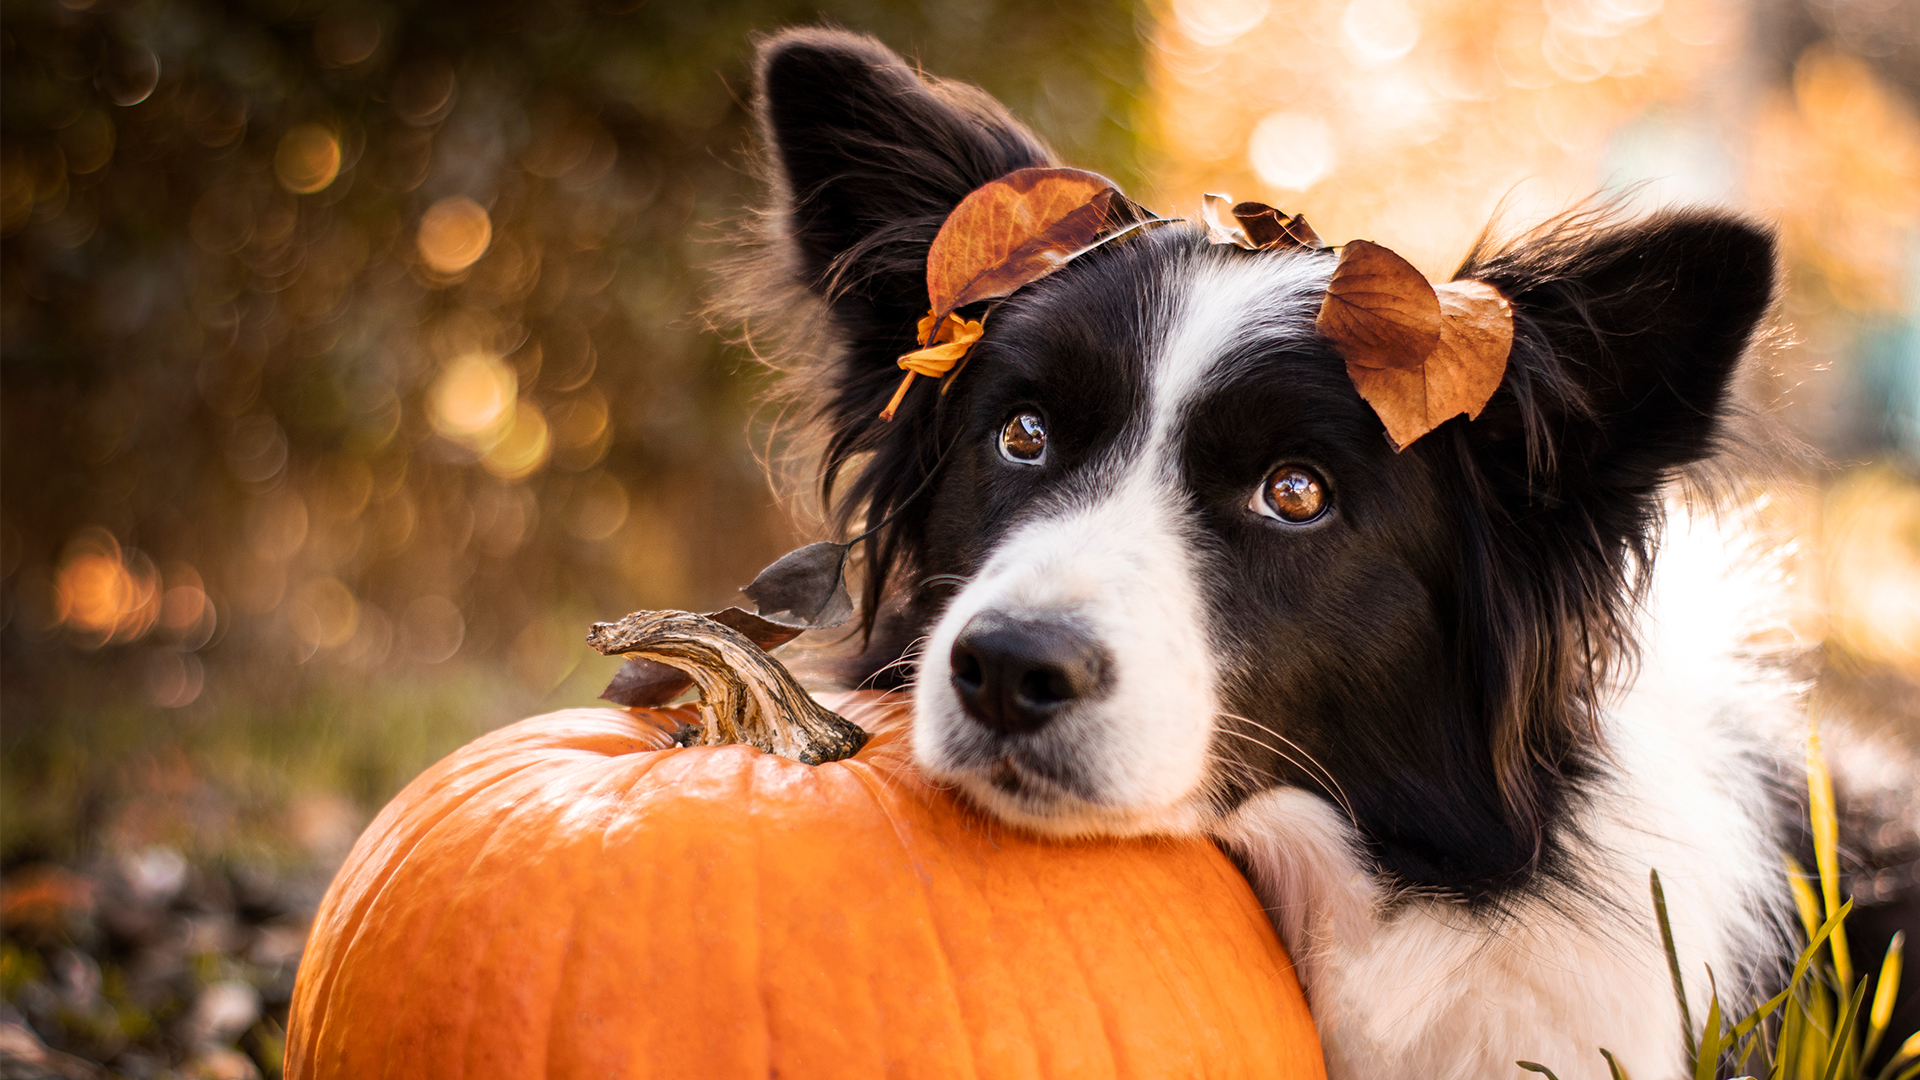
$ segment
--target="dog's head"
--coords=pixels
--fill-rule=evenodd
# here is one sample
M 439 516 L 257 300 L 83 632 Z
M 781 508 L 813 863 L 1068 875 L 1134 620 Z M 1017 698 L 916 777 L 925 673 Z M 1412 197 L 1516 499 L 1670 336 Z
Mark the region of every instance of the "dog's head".
M 1767 232 L 1726 215 L 1682 212 L 1626 223 L 1602 213 L 1565 218 L 1517 243 L 1475 251 L 1458 273 L 1496 285 L 1513 303 L 1516 339 L 1502 386 L 1478 420 L 1454 419 L 1397 453 L 1314 321 L 1336 260 L 1325 251 L 1253 252 L 1209 244 L 1201 229 L 1173 224 L 1104 246 L 998 304 L 959 378 L 915 386 L 890 423 L 879 420 L 927 306 L 926 251 L 945 217 L 970 191 L 1018 168 L 1051 163 L 1039 141 L 977 90 L 925 79 L 869 38 L 802 30 L 762 44 L 759 105 L 778 202 L 773 220 L 784 271 L 824 302 L 834 343 L 812 383 L 844 521 L 894 519 L 867 542 L 872 669 L 908 650 L 918 707 L 914 741 L 921 763 L 1003 818 L 1053 834 L 1202 830 L 1256 792 L 1282 784 L 1320 793 L 1352 818 L 1376 860 L 1406 883 L 1480 896 L 1551 855 L 1551 821 L 1583 770 L 1604 665 L 1628 645 L 1624 614 L 1658 522 L 1662 484 L 1714 448 L 1737 362 L 1772 299 L 1775 253 Z

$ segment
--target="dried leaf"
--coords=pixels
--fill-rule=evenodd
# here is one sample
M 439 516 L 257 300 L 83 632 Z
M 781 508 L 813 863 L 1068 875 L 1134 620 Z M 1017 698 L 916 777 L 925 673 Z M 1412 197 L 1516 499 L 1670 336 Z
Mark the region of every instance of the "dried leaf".
M 1439 343 L 1418 366 L 1410 369 L 1366 367 L 1349 359 L 1348 372 L 1361 396 L 1375 409 L 1397 450 L 1404 448 L 1445 421 L 1463 413 L 1476 419 L 1501 383 L 1510 351 L 1513 331 L 1510 303 L 1492 286 L 1478 280 L 1448 283 L 1432 289 L 1442 314 Z
M 1435 425 L 1463 412 L 1476 419 L 1503 380 L 1514 332 L 1511 305 L 1497 288 L 1484 282 L 1467 279 L 1434 287 L 1443 312 L 1441 342 L 1427 360 L 1429 410 Z
M 703 617 L 728 627 L 740 633 L 764 651 L 769 652 L 799 636 L 806 628 L 783 624 L 737 607 L 730 607 L 719 611 L 710 613 Z
M 963 366 L 971 347 L 984 333 L 983 321 L 966 320 L 953 313 L 938 321 L 930 314 L 920 320 L 918 336 L 924 347 L 899 357 L 895 363 L 907 373 L 880 414 L 882 421 L 891 420 L 916 375 L 940 378 Z
M 761 619 L 802 630 L 836 626 L 853 617 L 854 608 L 844 580 L 850 545 L 821 541 L 793 550 L 765 568 L 742 592 L 755 603 Z
M 1248 250 L 1303 248 L 1318 250 L 1327 247 L 1301 214 L 1288 215 L 1283 211 L 1263 203 L 1252 201 L 1233 203 L 1228 195 L 1208 193 L 1203 195 L 1201 217 L 1207 229 L 1210 242 L 1222 245 L 1229 244 Z
M 643 659 L 629 659 L 621 667 L 599 697 L 615 704 L 628 707 L 654 707 L 666 704 L 693 686 L 692 678 L 676 668 L 654 661 Z
M 1439 343 L 1442 321 L 1440 307 L 1434 289 L 1419 271 L 1390 249 L 1357 239 L 1344 246 L 1316 321 L 1319 331 L 1332 340 L 1350 367 L 1409 370 L 1419 367 Z
M 1232 245 L 1248 250 L 1255 250 L 1257 245 L 1253 243 L 1232 213 L 1233 204 L 1230 196 L 1212 193 L 1204 193 L 1202 201 L 1201 218 L 1207 228 L 1209 241 L 1217 245 Z
M 1078 169 L 1042 167 L 1017 170 L 971 192 L 948 216 L 928 252 L 928 281 L 931 309 L 936 325 L 954 310 L 983 300 L 1001 298 L 1059 269 L 1116 225 L 1136 220 L 1141 211 L 1102 176 Z
M 1246 236 L 1255 247 L 1261 249 L 1298 247 L 1321 250 L 1325 245 L 1300 213 L 1289 216 L 1279 209 L 1257 202 L 1247 201 L 1232 206 L 1232 213 Z

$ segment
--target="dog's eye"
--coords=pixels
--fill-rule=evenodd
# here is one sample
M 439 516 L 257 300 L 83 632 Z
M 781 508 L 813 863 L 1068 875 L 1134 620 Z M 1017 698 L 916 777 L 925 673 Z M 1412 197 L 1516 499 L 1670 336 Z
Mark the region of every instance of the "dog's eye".
M 1293 524 L 1304 524 L 1317 519 L 1326 511 L 1327 501 L 1324 485 L 1315 472 L 1298 465 L 1282 464 L 1268 475 L 1250 500 L 1249 507 L 1256 512 Z
M 1000 445 L 1002 456 L 1013 462 L 1032 465 L 1041 463 L 1044 459 L 1047 440 L 1045 421 L 1036 411 L 1023 411 L 1010 418 L 1001 432 Z

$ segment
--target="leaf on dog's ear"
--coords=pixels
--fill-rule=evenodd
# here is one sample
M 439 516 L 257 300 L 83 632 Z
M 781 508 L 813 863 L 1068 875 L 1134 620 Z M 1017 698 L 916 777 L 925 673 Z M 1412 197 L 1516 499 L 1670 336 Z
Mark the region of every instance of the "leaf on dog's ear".
M 1479 281 L 1460 281 L 1437 286 L 1433 290 L 1442 313 L 1439 341 L 1422 363 L 1412 368 L 1369 367 L 1349 360 L 1347 370 L 1358 391 L 1378 415 L 1398 451 L 1452 417 L 1465 413 L 1471 419 L 1478 416 L 1499 386 L 1505 371 L 1513 337 L 1511 306 L 1495 287 Z
M 845 581 L 845 568 L 851 545 L 821 541 L 798 548 L 766 567 L 742 592 L 757 605 L 758 618 L 782 626 L 803 630 L 836 626 L 853 617 L 854 609 Z
M 1443 314 L 1441 342 L 1428 360 L 1429 410 L 1436 424 L 1463 412 L 1471 419 L 1477 418 L 1500 385 L 1508 363 L 1513 337 L 1513 321 L 1510 301 L 1495 287 L 1483 281 L 1467 280 L 1438 285 L 1435 289 Z
M 949 313 L 976 302 L 1003 297 L 1057 270 L 1115 226 L 1137 220 L 1143 211 L 1120 194 L 1112 182 L 1096 174 L 1071 168 L 1037 167 L 1017 170 L 974 190 L 947 216 L 928 253 L 928 285 L 935 326 Z
M 1360 239 L 1344 245 L 1317 318 L 1318 331 L 1333 341 L 1350 368 L 1409 370 L 1418 368 L 1439 343 L 1442 322 L 1440 306 L 1433 287 L 1417 269 L 1390 249 Z

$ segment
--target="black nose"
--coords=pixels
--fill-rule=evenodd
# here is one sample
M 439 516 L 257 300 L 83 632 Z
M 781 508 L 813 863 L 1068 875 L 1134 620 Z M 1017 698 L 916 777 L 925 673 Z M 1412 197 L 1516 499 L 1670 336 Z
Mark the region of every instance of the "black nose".
M 967 712 L 986 727 L 1009 735 L 1037 730 L 1072 703 L 1096 696 L 1104 688 L 1107 668 L 1104 652 L 1087 634 L 1069 622 L 1057 619 L 1014 620 L 982 613 L 965 624 L 950 652 L 951 680 Z

